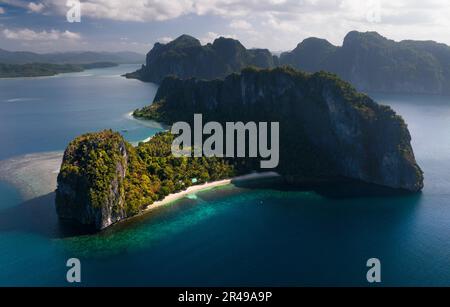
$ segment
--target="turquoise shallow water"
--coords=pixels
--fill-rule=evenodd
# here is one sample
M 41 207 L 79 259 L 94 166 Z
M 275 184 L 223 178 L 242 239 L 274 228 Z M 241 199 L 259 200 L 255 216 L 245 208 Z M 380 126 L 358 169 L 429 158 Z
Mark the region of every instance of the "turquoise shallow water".
M 271 188 L 230 186 L 199 193 L 146 216 L 140 217 L 96 235 L 73 235 L 73 231 L 59 224 L 53 206 L 53 194 L 23 202 L 15 189 L 0 182 L 0 285 L 66 285 L 66 259 L 74 257 L 80 258 L 82 265 L 82 285 L 167 286 L 257 286 L 366 285 L 366 260 L 375 257 L 381 260 L 383 285 L 450 285 L 450 175 L 448 171 L 450 164 L 450 98 L 419 96 L 375 96 L 377 100 L 390 105 L 406 118 L 411 131 L 417 159 L 425 171 L 426 187 L 422 194 L 390 197 L 349 197 L 340 186 L 325 190 L 288 191 L 274 184 Z M 0 80 L 0 116 L 8 121 L 0 121 L 0 142 L 9 146 L 0 148 L 1 159 L 37 151 L 61 150 L 72 136 L 88 131 L 110 127 L 127 130 L 126 137 L 134 142 L 157 131 L 124 117 L 127 111 L 148 103 L 154 95 L 155 86 L 118 78 L 120 71 L 132 71 L 127 66 L 109 70 L 93 71 L 93 76 L 82 75 L 32 80 Z M 46 100 L 6 102 L 12 97 L 39 97 L 45 87 Z M 62 99 L 62 92 L 71 92 L 71 98 Z M 53 120 L 54 114 L 60 114 L 65 120 Z M 25 92 L 17 89 L 22 86 L 29 89 Z

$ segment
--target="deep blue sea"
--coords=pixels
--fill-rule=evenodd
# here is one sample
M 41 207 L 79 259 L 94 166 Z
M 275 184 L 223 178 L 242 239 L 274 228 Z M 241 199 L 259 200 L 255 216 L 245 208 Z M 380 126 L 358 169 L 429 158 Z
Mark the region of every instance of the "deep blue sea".
M 377 101 L 391 106 L 406 119 L 411 132 L 417 160 L 425 172 L 426 186 L 422 194 L 398 196 L 365 198 L 311 191 L 291 191 L 276 187 L 264 189 L 258 187 L 228 186 L 198 193 L 157 211 L 111 228 L 97 235 L 76 235 L 61 226 L 56 217 L 51 193 L 27 201 L 11 183 L 0 182 L 0 286 L 27 285 L 66 285 L 67 258 L 81 259 L 82 285 L 93 286 L 366 286 L 366 261 L 370 258 L 380 258 L 382 285 L 388 286 L 450 285 L 450 129 L 450 97 L 372 95 Z M 46 78 L 0 80 L 0 161 L 31 153 L 63 150 L 72 138 L 82 133 L 108 128 L 120 131 L 131 142 L 142 140 L 160 130 L 152 124 L 132 120 L 127 114 L 134 109 L 149 104 L 156 92 L 156 86 L 122 78 L 120 74 L 135 70 L 131 65 Z

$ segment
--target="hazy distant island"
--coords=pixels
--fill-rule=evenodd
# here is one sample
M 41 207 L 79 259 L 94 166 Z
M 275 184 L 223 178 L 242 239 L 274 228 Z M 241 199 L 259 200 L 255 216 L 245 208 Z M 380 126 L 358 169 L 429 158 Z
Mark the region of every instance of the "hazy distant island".
M 0 49 L 0 63 L 9 64 L 23 64 L 38 63 L 61 64 L 79 64 L 94 63 L 107 62 L 121 64 L 140 64 L 145 62 L 145 55 L 133 52 L 104 52 L 82 51 L 63 52 L 51 53 L 37 53 L 25 51 L 11 51 Z
M 118 66 L 118 63 L 106 62 L 97 62 L 99 63 L 81 64 L 57 64 L 41 63 L 19 64 L 6 64 L 0 63 L 0 78 L 32 77 L 48 76 L 52 76 L 57 75 L 62 73 L 81 72 L 85 70 L 99 68 L 105 68 Z
M 38 53 L 22 51 L 9 51 L 0 49 L 0 78 L 31 77 L 48 76 L 52 76 L 63 73 L 80 72 L 89 69 L 113 67 L 122 64 L 138 64 L 143 63 L 145 59 L 143 55 L 133 52 L 92 52 L 88 51 L 72 52 L 46 53 Z
M 238 72 L 245 67 L 250 66 L 265 68 L 288 65 L 294 68 L 309 72 L 327 71 L 335 73 L 343 79 L 353 84 L 359 91 L 372 92 L 416 94 L 450 94 L 450 46 L 432 41 L 418 41 L 408 40 L 397 42 L 388 39 L 375 32 L 362 33 L 354 31 L 347 34 L 342 46 L 335 46 L 326 40 L 317 38 L 307 38 L 290 52 L 283 53 L 279 56 L 272 56 L 267 49 L 246 49 L 239 41 L 228 38 L 220 38 L 202 47 L 198 39 L 184 35 L 167 44 L 157 43 L 147 55 L 146 63 L 140 70 L 124 75 L 129 78 L 135 78 L 149 82 L 159 83 L 167 76 L 173 75 L 183 79 L 193 77 L 210 80 L 224 77 L 233 72 Z
M 232 74 L 222 80 L 205 81 L 194 79 L 184 80 L 170 76 L 163 80 L 152 105 L 134 113 L 138 117 L 153 119 L 170 124 L 176 121 L 192 122 L 193 113 L 202 113 L 205 121 L 227 122 L 250 121 L 280 122 L 280 164 L 274 171 L 282 175 L 287 184 L 304 184 L 352 180 L 410 192 L 420 191 L 423 187 L 423 174 L 415 159 L 411 144 L 411 137 L 404 120 L 389 107 L 380 105 L 365 95 L 357 92 L 350 84 L 329 73 L 308 74 L 288 68 L 264 69 L 246 68 L 239 74 Z M 173 158 L 169 148 L 174 136 L 167 133 L 159 135 L 135 148 L 129 144 L 118 134 L 111 131 L 82 135 L 70 143 L 65 152 L 56 193 L 56 205 L 59 216 L 99 230 L 109 226 L 121 220 L 138 214 L 172 192 L 184 190 L 189 186 L 226 178 L 258 169 L 255 159 L 195 158 Z

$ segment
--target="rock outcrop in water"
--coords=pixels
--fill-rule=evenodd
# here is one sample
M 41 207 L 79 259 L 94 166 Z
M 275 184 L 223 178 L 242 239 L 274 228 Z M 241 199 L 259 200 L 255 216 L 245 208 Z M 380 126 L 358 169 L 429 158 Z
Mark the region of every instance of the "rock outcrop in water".
M 267 68 L 274 67 L 276 58 L 267 50 L 263 49 L 247 49 L 238 41 L 233 39 L 220 37 L 211 44 L 202 46 L 199 40 L 187 35 L 183 35 L 168 44 L 156 43 L 153 48 L 147 55 L 146 64 L 139 70 L 133 73 L 124 75 L 129 78 L 134 78 L 149 82 L 160 83 L 166 76 L 173 75 L 184 78 L 196 77 L 202 79 L 212 79 L 224 77 L 234 72 L 239 72 L 243 67 L 252 66 Z
M 71 142 L 65 151 L 60 173 L 57 180 L 58 186 L 56 193 L 56 207 L 58 215 L 61 219 L 74 221 L 91 229 L 100 230 L 124 219 L 138 214 L 154 203 L 170 194 L 184 190 L 194 184 L 193 179 L 199 184 L 235 176 L 234 167 L 222 159 L 216 158 L 205 158 L 199 159 L 191 158 L 179 159 L 171 156 L 171 145 L 174 137 L 169 133 L 164 133 L 154 136 L 148 143 L 141 143 L 135 148 L 125 141 L 120 134 L 108 131 L 83 135 Z
M 416 192 L 423 188 L 423 174 L 416 162 L 410 142 L 411 138 L 404 120 L 393 111 L 390 107 L 379 105 L 366 95 L 358 93 L 351 85 L 328 73 L 307 74 L 287 68 L 278 68 L 271 70 L 250 69 L 231 75 L 224 80 L 204 81 L 195 79 L 183 80 L 171 76 L 163 81 L 151 106 L 134 112 L 135 116 L 163 121 L 169 124 L 179 121 L 191 122 L 194 113 L 202 113 L 205 121 L 227 122 L 248 121 L 280 122 L 280 162 L 278 171 L 291 181 L 339 180 L 339 178 L 349 178 L 392 188 Z
M 56 207 L 59 218 L 74 220 L 81 224 L 91 226 L 97 229 L 102 229 L 127 217 L 125 202 L 124 182 L 128 169 L 128 158 L 127 145 L 119 134 L 108 131 L 97 134 L 86 134 L 72 141 L 64 153 L 63 161 L 58 179 L 58 186 L 56 196 Z

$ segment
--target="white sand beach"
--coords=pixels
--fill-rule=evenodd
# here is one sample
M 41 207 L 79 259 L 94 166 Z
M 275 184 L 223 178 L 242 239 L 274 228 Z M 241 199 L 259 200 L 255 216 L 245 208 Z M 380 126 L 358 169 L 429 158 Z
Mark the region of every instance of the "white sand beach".
M 228 185 L 234 183 L 232 182 L 258 180 L 271 178 L 275 178 L 281 176 L 275 172 L 264 172 L 262 173 L 253 173 L 229 179 L 205 183 L 206 184 L 192 186 L 185 190 L 177 193 L 171 194 L 166 197 L 162 200 L 158 201 L 147 207 L 143 212 L 146 213 L 169 204 L 181 199 L 189 195 L 195 194 L 195 193 L 208 190 L 214 188 Z
M 129 112 L 123 115 L 129 120 L 131 120 L 137 122 L 142 125 L 146 127 L 160 129 L 166 131 L 167 131 L 171 128 L 170 127 L 161 123 L 151 120 L 137 118 L 133 116 L 133 112 Z

